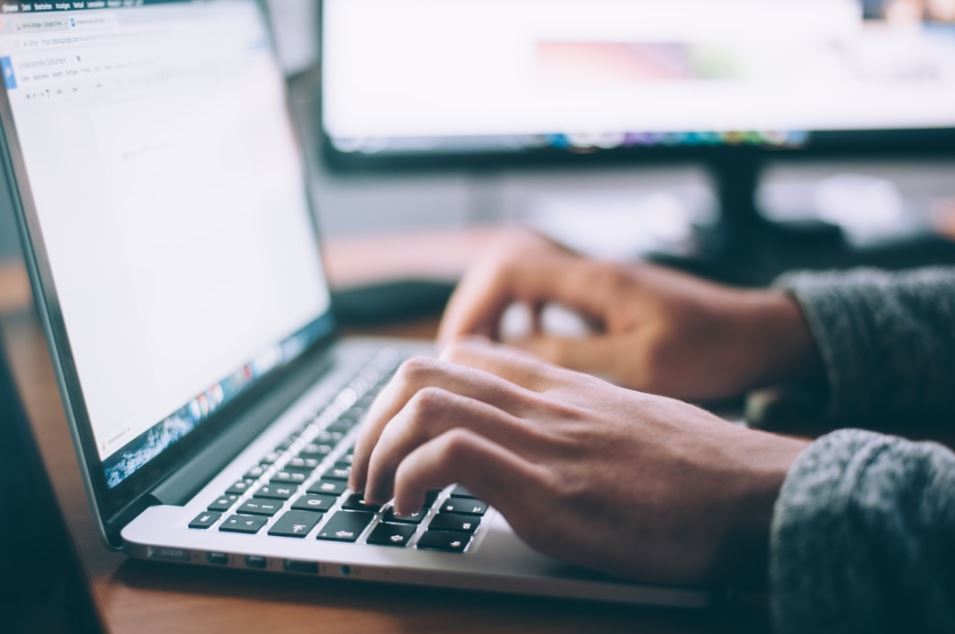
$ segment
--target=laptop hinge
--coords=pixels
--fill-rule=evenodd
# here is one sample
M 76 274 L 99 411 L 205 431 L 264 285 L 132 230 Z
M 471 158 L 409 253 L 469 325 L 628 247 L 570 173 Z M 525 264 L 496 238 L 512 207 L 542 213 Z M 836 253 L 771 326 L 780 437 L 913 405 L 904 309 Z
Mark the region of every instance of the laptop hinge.
M 259 435 L 325 374 L 332 367 L 334 360 L 333 350 L 327 348 L 319 354 L 311 355 L 309 360 L 303 360 L 301 367 L 287 375 L 283 381 L 228 423 L 228 430 L 195 454 L 150 492 L 156 503 L 171 505 L 184 505 L 193 497 Z

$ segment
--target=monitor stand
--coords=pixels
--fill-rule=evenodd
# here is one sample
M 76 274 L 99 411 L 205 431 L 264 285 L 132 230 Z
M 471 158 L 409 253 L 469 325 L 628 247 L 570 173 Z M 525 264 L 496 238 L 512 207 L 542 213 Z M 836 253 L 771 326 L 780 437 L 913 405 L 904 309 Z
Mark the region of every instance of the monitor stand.
M 763 286 L 783 272 L 793 270 L 832 269 L 866 266 L 894 269 L 909 268 L 931 264 L 955 264 L 955 243 L 935 235 L 910 236 L 860 249 L 851 247 L 839 226 L 820 220 L 780 221 L 768 219 L 759 209 L 758 194 L 759 182 L 765 163 L 761 155 L 739 151 L 710 162 L 708 166 L 719 210 L 718 221 L 713 225 L 698 228 L 695 235 L 694 254 L 690 257 L 659 254 L 652 257 L 655 261 L 724 282 L 748 286 Z

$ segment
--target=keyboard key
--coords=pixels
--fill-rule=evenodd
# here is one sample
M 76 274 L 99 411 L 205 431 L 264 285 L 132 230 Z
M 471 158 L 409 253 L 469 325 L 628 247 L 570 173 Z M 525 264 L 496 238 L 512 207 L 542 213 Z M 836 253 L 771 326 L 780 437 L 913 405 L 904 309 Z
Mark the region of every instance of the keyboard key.
M 225 532 L 231 532 L 251 534 L 255 534 L 264 526 L 268 519 L 267 517 L 246 515 L 232 515 L 220 526 L 219 530 Z
M 243 503 L 237 510 L 237 513 L 245 514 L 260 515 L 271 517 L 281 508 L 282 502 L 277 500 L 265 498 L 255 498 L 255 497 Z
M 373 504 L 369 504 L 364 501 L 362 493 L 353 493 L 344 500 L 342 507 L 343 509 L 352 510 L 377 512 L 381 507 L 381 505 Z
M 395 514 L 394 509 L 390 508 L 386 511 L 383 517 L 383 521 L 388 522 L 392 522 L 412 524 L 418 524 L 423 520 L 427 513 L 428 508 L 427 507 L 408 515 L 399 515 Z
M 340 419 L 330 424 L 326 429 L 327 431 L 334 432 L 346 433 L 354 427 L 356 423 L 348 419 L 344 420 Z
M 235 502 L 239 497 L 236 495 L 225 495 L 218 498 L 208 506 L 208 510 L 211 511 L 223 512 L 228 510 Z
M 320 463 L 319 459 L 311 458 L 292 457 L 284 468 L 287 470 L 299 470 L 309 472 L 317 468 Z
M 335 496 L 323 495 L 307 494 L 300 497 L 293 503 L 292 508 L 296 510 L 311 511 L 319 511 L 323 512 L 329 510 L 334 504 L 337 498 Z
M 405 546 L 416 531 L 416 526 L 408 524 L 401 524 L 379 523 L 372 531 L 366 540 L 368 544 L 399 547 Z
M 446 531 L 428 531 L 418 540 L 417 549 L 434 550 L 450 552 L 463 552 L 471 539 L 471 535 L 467 533 L 461 533 Z
M 286 512 L 268 531 L 269 535 L 276 536 L 304 538 L 324 516 L 320 513 L 297 510 Z
M 337 480 L 346 481 L 349 477 L 351 469 L 350 466 L 341 467 L 336 465 L 331 468 L 323 474 L 323 479 L 330 480 Z
M 301 484 L 307 479 L 307 475 L 303 473 L 295 471 L 287 471 L 283 470 L 278 472 L 273 475 L 269 483 L 273 485 L 290 484 Z
M 352 449 L 350 451 L 343 455 L 339 460 L 340 463 L 346 464 L 350 466 L 353 464 L 354 457 Z
M 282 454 L 278 452 L 274 451 L 270 451 L 262 458 L 260 462 L 271 465 L 275 462 L 280 458 Z
M 476 498 L 476 496 L 467 489 L 461 485 L 457 485 L 450 493 L 451 497 L 466 498 Z
M 253 480 L 247 479 L 242 479 L 233 484 L 226 492 L 227 495 L 241 495 L 245 493 L 253 483 Z
M 324 430 L 317 433 L 313 440 L 313 442 L 317 443 L 334 445 L 341 441 L 345 434 L 341 432 L 331 432 Z
M 338 511 L 331 519 L 318 533 L 318 539 L 348 542 L 355 542 L 374 517 L 374 514 L 369 512 L 351 511 Z
M 347 486 L 345 482 L 333 480 L 329 480 L 321 479 L 313 484 L 309 490 L 309 493 L 335 495 L 339 495 L 345 491 Z
M 200 514 L 189 523 L 189 528 L 194 529 L 199 529 L 204 530 L 210 527 L 221 517 L 221 513 L 217 512 L 206 511 L 206 512 Z
M 298 439 L 299 435 L 298 433 L 293 433 L 284 441 L 274 448 L 276 452 L 283 453 L 287 451 L 294 443 Z
M 282 500 L 287 500 L 295 493 L 297 486 L 284 485 L 281 484 L 277 485 L 263 485 L 254 492 L 255 497 L 259 497 Z
M 431 522 L 429 526 L 429 530 L 457 531 L 455 532 L 473 533 L 477 528 L 480 523 L 480 517 L 453 513 L 439 513 Z
M 269 467 L 270 465 L 264 464 L 253 467 L 244 475 L 244 479 L 248 479 L 255 480 L 261 477 Z
M 471 498 L 448 498 L 441 507 L 441 513 L 458 513 L 470 515 L 483 516 L 487 510 L 487 504 L 479 500 Z
M 298 457 L 303 458 L 312 458 L 320 460 L 329 454 L 334 450 L 334 446 L 332 444 L 312 442 L 308 444 L 299 452 Z
M 431 507 L 440 495 L 441 493 L 441 489 L 433 489 L 426 492 L 425 501 L 425 506 Z

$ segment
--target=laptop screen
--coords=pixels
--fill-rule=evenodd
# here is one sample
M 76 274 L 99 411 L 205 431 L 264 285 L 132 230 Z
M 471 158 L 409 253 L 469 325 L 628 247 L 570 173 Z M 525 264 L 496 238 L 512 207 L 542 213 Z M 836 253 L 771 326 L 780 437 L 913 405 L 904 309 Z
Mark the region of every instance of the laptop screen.
M 88 415 L 109 488 L 114 488 L 268 373 L 295 358 L 327 331 L 329 298 L 306 192 L 305 169 L 287 108 L 283 75 L 272 52 L 263 16 L 253 0 L 197 3 L 89 0 L 85 2 L 3 2 L 0 23 L 0 66 L 35 213 Z

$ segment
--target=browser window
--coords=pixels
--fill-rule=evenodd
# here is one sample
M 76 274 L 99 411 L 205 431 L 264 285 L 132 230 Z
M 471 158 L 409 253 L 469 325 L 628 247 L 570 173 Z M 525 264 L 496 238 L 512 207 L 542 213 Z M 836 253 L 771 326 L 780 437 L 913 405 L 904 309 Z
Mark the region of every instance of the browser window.
M 328 311 L 329 297 L 308 206 L 304 168 L 287 112 L 283 79 L 270 48 L 263 21 L 253 1 L 209 5 L 173 3 L 127 8 L 140 3 L 105 3 L 105 10 L 56 10 L 79 3 L 34 3 L 30 12 L 0 16 L 0 66 L 57 295 L 97 445 L 112 487 L 184 436 L 264 374 L 298 355 L 317 335 L 317 320 Z

